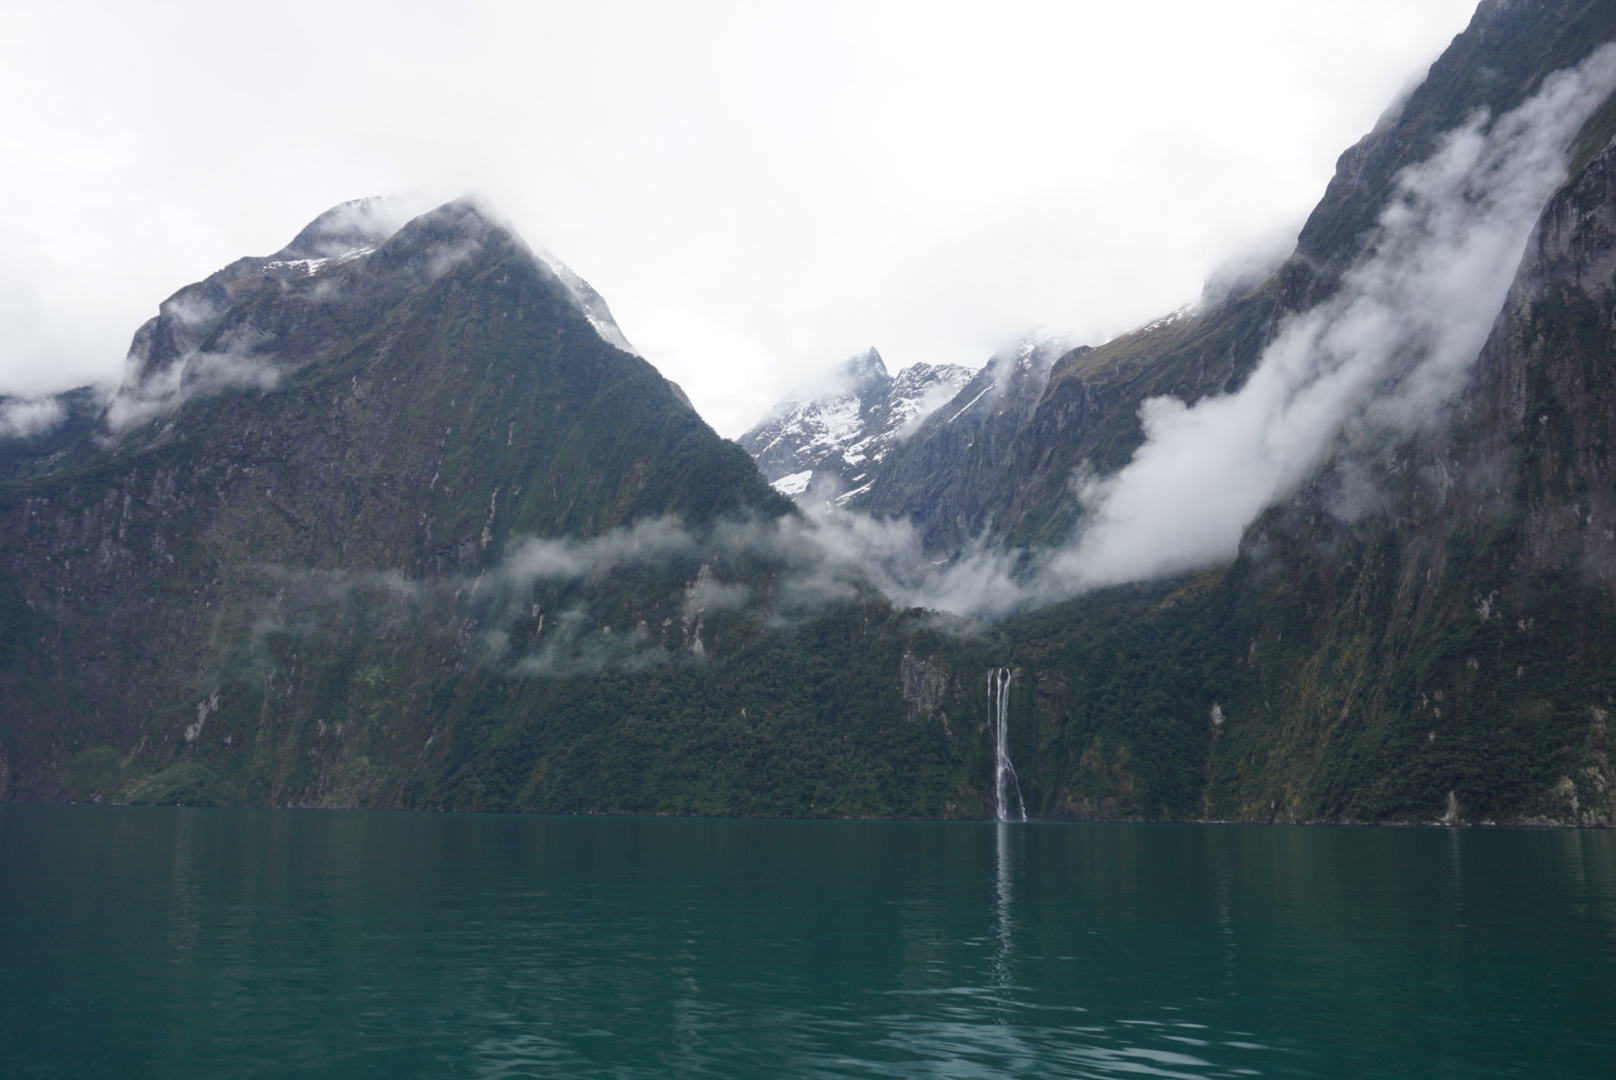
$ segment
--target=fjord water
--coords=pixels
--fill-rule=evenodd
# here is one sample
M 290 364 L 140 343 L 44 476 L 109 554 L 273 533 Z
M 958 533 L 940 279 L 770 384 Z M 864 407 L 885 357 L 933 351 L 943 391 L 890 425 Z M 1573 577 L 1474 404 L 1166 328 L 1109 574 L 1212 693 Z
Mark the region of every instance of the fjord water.
M 949 824 L 541 817 L 0 805 L 0 1075 L 95 1077 L 833 1077 L 1610 1076 L 1616 1060 L 1616 835 L 1607 832 L 1201 826 Z

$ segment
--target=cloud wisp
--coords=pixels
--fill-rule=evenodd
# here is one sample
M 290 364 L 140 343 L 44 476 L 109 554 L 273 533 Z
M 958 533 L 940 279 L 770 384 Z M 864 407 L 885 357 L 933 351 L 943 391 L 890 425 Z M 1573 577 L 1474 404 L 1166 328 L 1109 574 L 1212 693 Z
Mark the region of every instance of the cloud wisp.
M 589 538 L 515 538 L 499 561 L 478 573 L 412 579 L 397 571 L 331 571 L 265 565 L 256 569 L 270 589 L 254 621 L 255 654 L 263 659 L 266 635 L 305 637 L 356 631 L 390 638 L 431 634 L 456 641 L 467 660 L 515 676 L 558 677 L 638 670 L 670 663 L 701 663 L 706 659 L 715 619 L 737 615 L 764 628 L 785 629 L 817 616 L 830 605 L 870 595 L 869 578 L 854 549 L 839 541 L 838 534 L 797 517 L 727 520 L 697 530 L 670 516 L 648 519 Z
M 196 352 L 144 380 L 123 386 L 111 402 L 106 417 L 107 428 L 116 435 L 177 410 L 187 401 L 230 391 L 254 389 L 267 392 L 276 388 L 282 377 L 282 369 L 274 359 L 245 350 L 220 352 Z
M 54 397 L 38 398 L 0 398 L 0 439 L 27 439 L 46 434 L 58 427 L 66 419 L 67 411 L 62 401 Z

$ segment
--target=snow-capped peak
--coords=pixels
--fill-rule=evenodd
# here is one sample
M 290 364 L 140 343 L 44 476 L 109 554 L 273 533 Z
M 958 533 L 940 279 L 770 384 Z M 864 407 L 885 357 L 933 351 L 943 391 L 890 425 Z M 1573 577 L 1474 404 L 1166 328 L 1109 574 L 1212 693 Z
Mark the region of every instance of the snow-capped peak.
M 828 484 L 845 491 L 867 485 L 875 468 L 895 443 L 902 440 L 929 414 L 949 399 L 972 377 L 969 369 L 956 365 L 914 364 L 891 376 L 878 352 L 873 348 L 842 363 L 825 388 L 816 393 L 794 395 L 777 405 L 769 417 L 737 440 L 755 457 L 762 471 L 782 493 L 797 497 L 813 486 Z

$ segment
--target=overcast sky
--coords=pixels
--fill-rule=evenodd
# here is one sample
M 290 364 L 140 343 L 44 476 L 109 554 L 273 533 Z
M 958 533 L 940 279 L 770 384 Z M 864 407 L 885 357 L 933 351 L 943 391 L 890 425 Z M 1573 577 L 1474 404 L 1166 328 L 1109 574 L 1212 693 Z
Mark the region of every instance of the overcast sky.
M 1344 150 L 1468 22 L 1473 0 L 1187 0 L 1039 3 L 723 2 L 409 3 L 80 3 L 15 0 L 0 12 L 0 391 L 38 393 L 117 378 L 131 333 L 169 293 L 244 254 L 269 254 L 330 204 L 365 195 L 413 190 L 445 198 L 476 190 L 605 294 L 629 340 L 686 390 L 721 434 L 738 435 L 795 383 L 873 344 L 894 369 L 919 361 L 973 364 L 1034 326 L 1096 342 L 1191 300 L 1219 263 L 1292 236 Z

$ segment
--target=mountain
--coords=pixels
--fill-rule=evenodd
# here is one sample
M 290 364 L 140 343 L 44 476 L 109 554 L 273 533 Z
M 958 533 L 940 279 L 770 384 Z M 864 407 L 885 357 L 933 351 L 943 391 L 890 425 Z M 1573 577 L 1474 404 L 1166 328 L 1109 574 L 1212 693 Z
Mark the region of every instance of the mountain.
M 380 203 L 337 208 L 273 257 L 244 260 L 173 296 L 136 336 L 124 385 L 107 406 L 7 402 L 14 438 L 0 445 L 0 798 L 482 810 L 981 818 L 999 809 L 996 762 L 1013 760 L 1019 805 L 1041 819 L 1612 824 L 1616 818 L 1610 734 L 1616 687 L 1616 45 L 1616 6 L 1579 0 L 1488 0 L 1418 86 L 1345 155 L 1289 259 L 1265 279 L 1209 289 L 1203 303 L 1090 349 L 1032 340 L 1000 354 L 930 413 L 868 354 L 829 400 L 798 402 L 748 440 L 766 470 L 708 429 L 673 385 L 628 349 L 599 296 L 474 203 L 456 202 L 396 226 Z M 770 482 L 808 471 L 851 489 L 833 512 L 804 514 Z M 894 606 L 892 596 L 950 597 L 1006 617 L 989 622 Z
M 1072 534 L 1083 513 L 1073 475 L 1105 475 L 1123 468 L 1143 440 L 1138 410 L 1146 400 L 1167 395 L 1187 403 L 1238 390 L 1288 318 L 1326 302 L 1340 287 L 1341 276 L 1371 248 L 1379 232 L 1379 217 L 1397 195 L 1399 176 L 1426 161 L 1479 111 L 1495 117 L 1521 105 L 1551 73 L 1572 67 L 1616 34 L 1616 16 L 1605 3 L 1571 0 L 1484 0 L 1467 30 L 1433 63 L 1424 80 L 1382 117 L 1374 130 L 1340 156 L 1332 181 L 1301 231 L 1295 252 L 1272 275 L 1198 307 L 1176 312 L 1094 349 L 1075 348 L 1055 362 L 1042 395 L 1013 445 L 975 451 L 968 465 L 944 454 L 923 462 L 907 481 L 889 486 L 879 479 L 863 507 L 875 514 L 910 516 L 924 531 L 928 550 L 953 554 L 972 544 L 1029 548 L 1056 546 Z M 1587 121 L 1570 152 L 1574 166 L 1585 162 L 1616 130 L 1616 106 L 1606 105 Z M 935 508 L 917 493 L 925 491 L 946 500 Z M 922 456 L 916 442 L 906 456 Z M 887 469 L 905 469 L 897 459 Z
M 979 751 L 967 730 L 906 723 L 898 673 L 905 638 L 883 628 L 904 624 L 847 566 L 825 560 L 789 501 L 773 490 L 741 448 L 717 436 L 654 368 L 622 347 L 604 302 L 477 204 L 461 200 L 392 227 L 381 204 L 338 206 L 271 257 L 242 259 L 173 295 L 134 337 L 124 384 L 90 427 L 42 467 L 0 482 L 0 798 L 512 810 L 975 816 L 980 805 L 966 778 Z
M 813 485 L 823 485 L 841 499 L 852 496 L 894 448 L 902 444 L 914 427 L 971 378 L 971 372 L 960 365 L 913 364 L 891 377 L 876 349 L 850 359 L 833 373 L 830 391 L 810 397 L 792 397 L 778 404 L 767 418 L 736 440 L 753 456 L 764 475 L 785 495 L 801 496 Z

